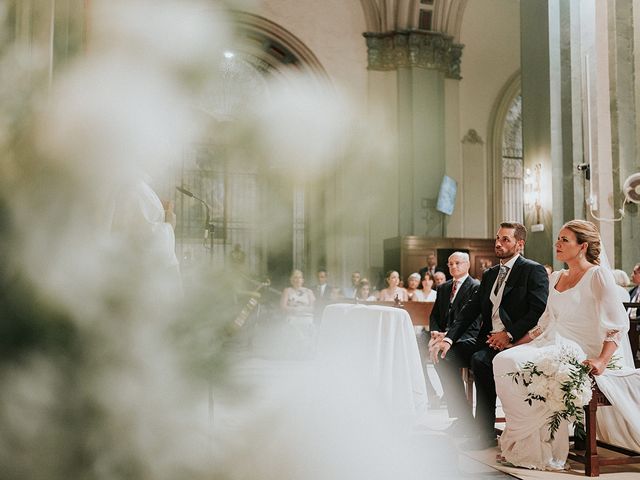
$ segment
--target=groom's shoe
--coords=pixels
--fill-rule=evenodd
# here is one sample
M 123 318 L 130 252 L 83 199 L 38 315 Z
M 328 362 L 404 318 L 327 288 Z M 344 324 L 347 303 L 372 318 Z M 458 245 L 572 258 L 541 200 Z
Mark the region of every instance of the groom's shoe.
M 582 438 L 575 438 L 574 441 L 574 449 L 577 450 L 583 451 L 586 450 L 586 439 Z
M 459 445 L 459 449 L 465 451 L 474 451 L 483 450 L 497 446 L 497 440 L 495 436 L 490 436 L 483 434 L 471 438 L 465 441 Z

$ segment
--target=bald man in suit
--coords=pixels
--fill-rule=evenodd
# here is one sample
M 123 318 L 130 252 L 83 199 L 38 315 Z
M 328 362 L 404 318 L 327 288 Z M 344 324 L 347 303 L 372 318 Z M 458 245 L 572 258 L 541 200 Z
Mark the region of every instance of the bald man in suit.
M 468 275 L 470 266 L 469 255 L 463 252 L 454 252 L 448 259 L 448 266 L 452 279 L 447 281 L 439 287 L 437 296 L 430 317 L 430 323 L 431 345 L 443 339 L 452 325 L 454 320 L 466 303 L 477 290 L 480 282 Z M 472 414 L 465 398 L 465 388 L 458 368 L 449 368 L 443 362 L 433 364 L 441 382 L 448 411 L 450 417 L 458 419 L 457 426 L 472 421 Z M 479 318 L 461 335 L 460 342 L 475 343 L 479 330 Z M 455 430 L 454 426 L 451 431 Z

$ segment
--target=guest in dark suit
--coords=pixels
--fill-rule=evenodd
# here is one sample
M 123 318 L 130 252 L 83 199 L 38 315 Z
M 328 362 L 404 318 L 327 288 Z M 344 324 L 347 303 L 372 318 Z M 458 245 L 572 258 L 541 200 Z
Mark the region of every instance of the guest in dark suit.
M 329 299 L 331 292 L 332 287 L 328 285 L 328 273 L 326 269 L 319 269 L 317 272 L 317 285 L 313 288 L 316 299 Z
M 444 338 L 432 348 L 432 358 L 438 363 L 438 353 L 445 359 L 450 350 L 454 358 L 464 362 L 468 361 L 474 374 L 477 399 L 474 425 L 475 429 L 474 436 L 460 446 L 467 450 L 478 450 L 496 446 L 495 422 L 496 394 L 492 363 L 494 356 L 520 338 L 536 325 L 545 308 L 548 295 L 548 276 L 543 266 L 519 255 L 525 245 L 527 230 L 519 223 L 505 222 L 500 225 L 495 242 L 495 253 L 501 263 L 485 271 L 479 288 L 464 306 Z M 480 330 L 474 345 L 460 340 L 476 319 L 481 314 Z
M 629 291 L 630 299 L 631 302 L 636 303 L 640 302 L 640 263 L 637 263 L 634 268 L 631 277 L 631 281 L 636 286 Z M 635 314 L 633 318 L 636 318 Z
M 630 337 L 632 352 L 637 367 L 640 363 L 640 341 L 639 336 L 640 326 L 637 321 L 640 317 L 640 309 L 636 308 L 629 308 L 627 311 L 630 321 L 632 322 L 630 326 Z M 631 280 L 636 286 L 630 290 L 629 294 L 630 296 L 630 302 L 635 303 L 640 303 L 640 263 L 637 263 L 634 268 L 631 276 Z
M 446 282 L 440 286 L 430 317 L 430 324 L 431 346 L 442 340 L 452 325 L 453 321 L 467 302 L 478 288 L 480 282 L 469 276 L 470 263 L 468 254 L 463 252 L 455 252 L 448 258 L 448 266 L 452 279 Z M 444 396 L 447 402 L 448 416 L 458 418 L 461 425 L 470 423 L 472 416 L 470 409 L 465 400 L 465 389 L 458 366 L 461 362 L 452 362 L 449 354 L 447 361 L 435 364 L 435 368 L 442 384 Z M 458 342 L 475 344 L 479 329 L 479 316 L 461 336 Z
M 324 309 L 327 304 L 331 302 L 331 294 L 333 287 L 328 284 L 328 273 L 326 269 L 320 268 L 317 272 L 317 284 L 312 288 L 316 299 L 315 308 L 315 313 L 316 321 L 320 320 Z
M 434 276 L 436 272 L 441 272 L 447 274 L 442 268 L 437 265 L 437 258 L 435 254 L 432 253 L 427 255 L 426 260 L 426 266 L 418 271 L 421 277 L 421 280 L 425 278 L 425 273 L 429 273 Z

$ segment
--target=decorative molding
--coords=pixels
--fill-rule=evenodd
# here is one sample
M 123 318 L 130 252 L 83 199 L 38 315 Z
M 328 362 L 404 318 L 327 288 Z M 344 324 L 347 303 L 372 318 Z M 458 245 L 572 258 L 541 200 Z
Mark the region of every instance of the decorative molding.
M 503 178 L 507 178 L 523 180 L 524 176 L 524 172 L 523 163 L 522 159 L 514 158 L 503 158 L 502 163 L 502 174 Z
M 463 138 L 461 142 L 464 144 L 466 143 L 483 145 L 481 144 L 484 144 L 484 142 L 475 129 L 470 129 L 467 133 Z
M 410 30 L 385 33 L 376 33 L 366 32 L 362 35 L 366 38 L 368 53 L 368 69 L 386 71 L 395 70 L 400 67 L 418 67 L 442 71 L 448 78 L 461 79 L 460 68 L 463 45 L 454 43 L 451 37 L 440 33 Z

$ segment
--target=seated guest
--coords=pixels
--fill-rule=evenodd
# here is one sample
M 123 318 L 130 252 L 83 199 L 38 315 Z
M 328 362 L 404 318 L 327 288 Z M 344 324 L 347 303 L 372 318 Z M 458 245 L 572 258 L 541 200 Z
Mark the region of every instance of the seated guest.
M 375 301 L 377 300 L 376 296 L 371 294 L 371 289 L 370 282 L 366 279 L 361 279 L 358 284 L 355 295 L 355 299 L 359 301 Z
M 630 283 L 630 280 L 627 274 L 623 270 L 615 269 L 612 272 L 616 285 L 616 290 L 621 302 L 630 302 L 630 295 L 627 289 Z
M 299 270 L 293 270 L 290 279 L 291 286 L 284 289 L 281 296 L 281 300 L 280 304 L 281 308 L 286 314 L 287 323 L 294 326 L 299 327 L 300 331 L 312 330 L 308 326 L 313 327 L 313 322 L 314 304 L 316 300 L 313 291 L 303 286 L 304 282 L 304 278 L 303 273 Z
M 328 273 L 326 269 L 321 268 L 317 272 L 317 284 L 314 288 L 314 292 L 315 296 L 318 300 L 322 300 L 324 298 L 329 299 L 331 291 L 331 286 L 328 285 Z
M 355 298 L 356 291 L 358 287 L 359 283 L 361 279 L 361 275 L 359 271 L 354 271 L 351 275 L 351 285 L 347 287 L 343 288 L 342 295 L 343 293 L 344 298 L 351 299 Z
M 321 320 L 324 308 L 332 301 L 331 294 L 333 287 L 327 283 L 329 275 L 326 269 L 320 268 L 317 272 L 317 283 L 313 289 L 316 300 L 315 305 L 315 317 L 318 322 Z
M 418 271 L 421 276 L 421 280 L 426 275 L 424 274 L 429 273 L 434 276 L 436 272 L 440 272 L 445 273 L 444 270 L 437 265 L 437 256 L 433 253 L 429 253 L 426 258 L 426 266 Z M 446 275 L 445 278 L 446 280 Z
M 407 280 L 407 288 L 406 288 L 408 300 L 411 301 L 421 302 L 424 301 L 422 294 L 422 291 L 418 289 L 420 282 L 421 278 L 419 273 L 412 273 Z
M 430 409 L 439 409 L 443 398 L 438 395 L 429 376 L 427 362 L 429 358 L 428 344 L 429 342 L 429 333 L 424 326 L 416 326 L 415 330 L 418 346 L 423 368 L 428 400 Z M 436 292 L 433 288 L 433 275 L 427 271 L 421 282 L 422 289 L 413 292 L 413 301 L 420 302 L 434 302 L 437 296 Z M 411 279 L 421 275 L 413 273 L 409 278 L 409 283 L 411 286 Z
M 421 282 L 422 289 L 422 293 L 423 301 L 428 302 L 435 302 L 437 295 L 437 293 L 434 287 L 435 283 L 434 276 L 427 272 Z
M 329 297 L 330 301 L 334 302 L 345 298 L 342 293 L 342 289 L 338 287 L 332 287 L 330 292 L 330 296 Z
M 393 270 L 387 272 L 385 279 L 387 287 L 379 292 L 378 300 L 383 301 L 395 301 L 396 299 L 403 302 L 408 300 L 407 293 L 404 288 L 399 287 L 400 277 L 398 272 Z
M 640 326 L 637 322 L 640 316 L 640 309 L 636 308 L 627 308 L 627 314 L 631 323 L 629 337 L 630 337 L 633 356 L 636 360 L 640 361 L 640 352 L 639 348 L 640 342 L 638 331 L 640 331 Z M 635 265 L 631 275 L 631 282 L 634 286 L 629 292 L 631 303 L 640 303 L 640 263 Z
M 446 282 L 446 277 L 444 273 L 442 272 L 437 272 L 433 274 L 434 282 L 434 288 L 437 290 L 440 286 Z
M 430 346 L 442 340 L 462 308 L 476 291 L 481 282 L 469 276 L 470 263 L 468 254 L 463 252 L 455 252 L 449 257 L 448 265 L 452 279 L 446 282 L 440 286 L 430 318 L 430 333 L 431 337 Z M 449 416 L 459 420 L 450 427 L 452 433 L 464 433 L 463 429 L 472 422 L 473 418 L 471 408 L 466 402 L 465 387 L 460 372 L 459 365 L 445 361 L 433 364 L 441 382 L 446 400 Z M 462 335 L 459 342 L 464 343 L 474 344 L 479 331 L 479 316 Z
M 316 299 L 312 290 L 304 287 L 304 276 L 300 270 L 293 270 L 290 279 L 291 286 L 284 289 L 281 296 L 280 306 L 285 315 L 285 325 L 277 333 L 278 352 L 287 356 L 292 356 L 296 358 L 307 358 L 313 351 L 315 342 L 314 307 Z

